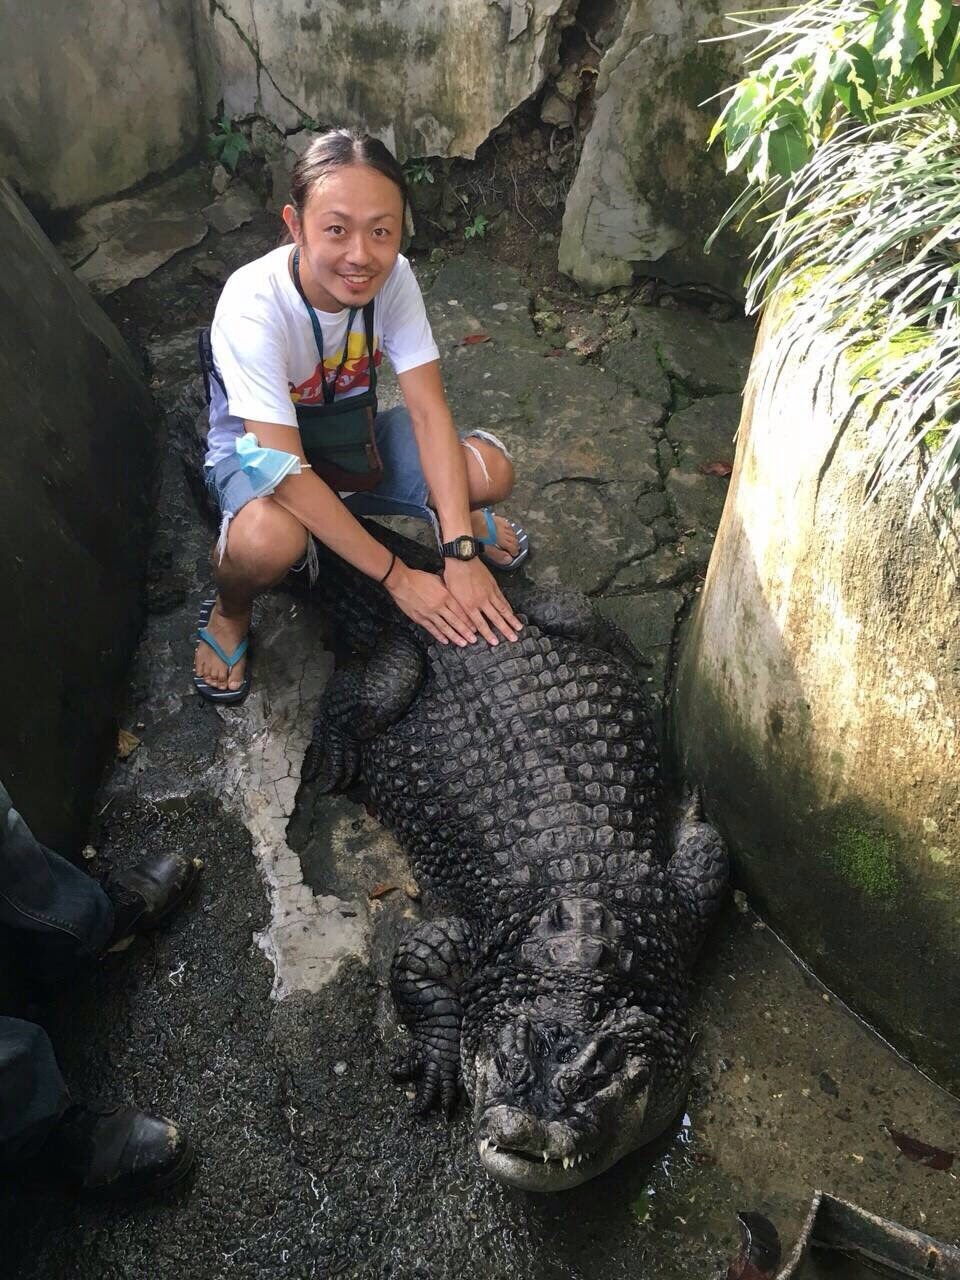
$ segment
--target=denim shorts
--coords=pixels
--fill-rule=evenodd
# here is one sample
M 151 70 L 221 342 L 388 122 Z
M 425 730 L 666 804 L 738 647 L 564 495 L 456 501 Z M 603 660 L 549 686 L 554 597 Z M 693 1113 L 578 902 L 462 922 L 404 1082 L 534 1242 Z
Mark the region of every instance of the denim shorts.
M 429 505 L 429 487 L 424 475 L 410 416 L 405 406 L 401 405 L 377 414 L 374 426 L 377 445 L 383 464 L 383 475 L 375 488 L 343 496 L 344 504 L 356 515 L 400 515 L 426 520 L 439 532 L 436 515 Z M 206 486 L 218 504 L 222 517 L 218 554 L 221 559 L 225 549 L 229 522 L 248 502 L 259 496 L 242 467 L 243 458 L 232 453 L 206 469 Z M 501 440 L 485 430 L 472 430 L 460 436 L 467 448 L 472 448 L 469 442 L 472 437 L 484 439 L 497 447 L 509 458 L 509 453 Z

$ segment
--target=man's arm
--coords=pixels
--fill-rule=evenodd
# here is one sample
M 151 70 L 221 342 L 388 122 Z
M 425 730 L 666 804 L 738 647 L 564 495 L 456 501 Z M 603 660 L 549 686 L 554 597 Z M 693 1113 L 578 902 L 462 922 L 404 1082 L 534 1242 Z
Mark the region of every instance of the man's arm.
M 411 418 L 423 470 L 438 517 L 443 541 L 449 541 L 463 534 L 472 534 L 467 476 L 464 451 L 457 435 L 442 383 L 439 361 L 433 361 L 398 375 L 398 381 Z M 452 558 L 445 561 L 444 578 L 451 592 L 463 607 L 472 623 L 489 643 L 497 644 L 494 627 L 508 640 L 515 640 L 521 626 L 490 571 L 479 559 L 460 561 Z
M 471 643 L 476 637 L 468 616 L 441 580 L 434 575 L 410 569 L 398 559 L 391 569 L 392 554 L 371 536 L 324 481 L 310 469 L 286 477 L 272 495 L 273 500 L 293 515 L 335 553 L 366 575 L 379 581 L 387 574 L 384 584 L 401 610 L 441 642 Z M 295 427 L 247 420 L 244 427 L 256 436 L 261 446 L 293 454 L 306 462 L 299 431 Z

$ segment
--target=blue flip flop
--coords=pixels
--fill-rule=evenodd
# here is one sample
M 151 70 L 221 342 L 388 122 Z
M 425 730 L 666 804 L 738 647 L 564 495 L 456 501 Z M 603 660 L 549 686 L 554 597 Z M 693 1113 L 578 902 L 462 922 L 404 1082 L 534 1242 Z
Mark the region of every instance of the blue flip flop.
M 245 656 L 249 654 L 249 637 L 244 638 L 232 653 L 228 655 L 207 628 L 215 602 L 215 597 L 203 602 L 198 619 L 197 633 L 199 640 L 208 645 L 230 670 Z M 220 689 L 210 685 L 199 676 L 194 674 L 194 685 L 201 697 L 222 705 L 234 705 L 243 701 L 249 693 L 251 685 L 250 663 L 248 659 L 242 685 L 238 690 Z
M 516 570 L 529 554 L 529 538 L 525 529 L 515 521 L 508 519 L 507 523 L 511 526 L 518 540 L 518 553 L 508 562 L 497 562 L 481 553 L 481 557 L 490 569 L 502 572 L 511 572 Z M 485 508 L 480 510 L 485 519 L 487 535 L 476 539 L 481 545 L 497 546 L 496 528 L 492 509 Z

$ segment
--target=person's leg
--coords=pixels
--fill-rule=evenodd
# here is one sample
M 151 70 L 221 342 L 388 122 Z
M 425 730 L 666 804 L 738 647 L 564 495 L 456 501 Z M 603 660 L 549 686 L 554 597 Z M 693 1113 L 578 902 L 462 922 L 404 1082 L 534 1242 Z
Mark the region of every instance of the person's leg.
M 0 1017 L 0 1164 L 31 1156 L 43 1144 L 70 1104 L 69 1094 L 56 1062 L 49 1038 L 39 1026 L 14 1018 Z
M 246 502 L 230 520 L 222 556 L 216 547 L 213 554 L 217 598 L 207 628 L 227 654 L 231 654 L 245 637 L 249 629 L 253 601 L 256 595 L 279 582 L 294 565 L 304 557 L 308 548 L 308 533 L 302 524 L 270 497 L 259 497 Z M 201 642 L 196 649 L 195 673 L 211 686 L 224 690 L 238 690 L 243 683 L 245 660 L 241 659 L 228 674 L 226 665 L 209 646 Z
M 29 950 L 43 950 L 65 964 L 89 959 L 99 954 L 112 938 L 115 920 L 114 906 L 96 881 L 79 868 L 38 843 L 15 808 L 6 789 L 0 783 L 0 929 L 15 931 Z
M 409 413 L 403 405 L 377 415 L 377 443 L 384 465 L 384 477 L 375 489 L 354 494 L 344 501 L 356 515 L 404 515 L 430 520 L 438 533 L 432 498 L 423 472 Z M 511 493 L 514 481 L 513 464 L 505 447 L 491 432 L 470 432 L 461 440 L 466 462 L 472 531 L 476 537 L 487 536 L 487 523 L 481 509 L 502 501 Z M 517 553 L 518 541 L 512 525 L 502 517 L 494 516 L 498 545 L 487 549 L 490 559 L 506 563 Z
M 472 531 L 475 537 L 486 537 L 488 533 L 487 522 L 482 510 L 507 499 L 513 491 L 515 475 L 512 459 L 500 440 L 488 433 L 480 431 L 466 435 L 461 442 L 466 454 L 469 499 L 472 511 Z M 494 563 L 509 564 L 520 548 L 514 525 L 504 517 L 494 514 L 493 518 L 496 535 L 496 545 L 488 547 L 484 554 Z
M 0 1168 L 32 1161 L 36 1169 L 71 1181 L 80 1189 L 118 1194 L 162 1191 L 183 1179 L 194 1161 L 194 1150 L 179 1128 L 165 1117 L 152 1117 L 134 1107 L 118 1104 L 86 1104 L 73 1102 L 59 1069 L 49 1038 L 39 1026 L 17 1019 L 0 1016 Z
M 91 961 L 120 940 L 157 927 L 185 901 L 199 880 L 201 861 L 177 852 L 161 852 L 111 876 L 103 886 L 74 864 L 38 843 L 0 782 L 0 938 L 16 965 L 38 979 L 57 982 L 77 966 Z

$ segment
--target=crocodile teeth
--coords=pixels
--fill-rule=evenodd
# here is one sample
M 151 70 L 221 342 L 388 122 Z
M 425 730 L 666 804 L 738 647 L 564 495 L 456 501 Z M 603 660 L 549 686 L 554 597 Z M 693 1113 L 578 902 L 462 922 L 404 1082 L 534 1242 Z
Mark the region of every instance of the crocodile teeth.
M 547 1152 L 545 1150 L 543 1153 L 543 1162 L 546 1163 L 549 1161 L 549 1157 Z
M 562 1164 L 564 1169 L 572 1168 L 575 1162 L 573 1158 L 564 1156 L 562 1160 Z

